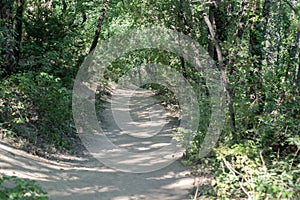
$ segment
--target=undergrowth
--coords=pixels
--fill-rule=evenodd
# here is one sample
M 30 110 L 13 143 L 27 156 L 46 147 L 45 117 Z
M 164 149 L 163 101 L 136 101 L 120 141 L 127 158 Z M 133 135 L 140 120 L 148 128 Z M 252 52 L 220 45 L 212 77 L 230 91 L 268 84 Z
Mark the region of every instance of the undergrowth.
M 0 199 L 5 200 L 46 200 L 48 199 L 47 194 L 41 187 L 36 184 L 36 181 L 25 179 L 18 178 L 14 176 L 10 177 L 11 176 L 3 176 L 1 177 L 0 178 Z

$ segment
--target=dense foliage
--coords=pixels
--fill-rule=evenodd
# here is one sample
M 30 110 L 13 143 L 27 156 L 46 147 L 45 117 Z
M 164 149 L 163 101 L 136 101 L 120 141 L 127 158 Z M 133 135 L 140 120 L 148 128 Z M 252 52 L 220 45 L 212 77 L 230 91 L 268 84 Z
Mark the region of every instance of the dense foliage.
M 103 1 L 87 0 L 72 1 L 68 0 L 0 0 L 0 67 L 0 96 L 0 134 L 5 138 L 33 153 L 64 151 L 71 151 L 78 142 L 71 114 L 71 93 L 73 81 L 80 64 L 97 43 L 133 28 L 158 24 L 188 35 L 201 44 L 215 61 L 219 68 L 225 75 L 223 79 L 227 96 L 227 107 L 226 122 L 219 143 L 209 157 L 215 176 L 211 198 L 234 199 L 300 199 L 300 160 L 299 156 L 300 140 L 299 132 L 300 128 L 300 3 L 295 0 L 279 0 L 275 1 L 265 0 L 211 0 L 196 1 L 186 0 L 160 0 L 156 1 L 144 0 Z M 197 153 L 205 136 L 210 117 L 210 98 L 202 74 L 196 73 L 193 66 L 182 58 L 167 52 L 156 50 L 144 50 L 131 53 L 120 58 L 113 63 L 105 75 L 107 79 L 116 80 L 129 70 L 141 64 L 158 63 L 168 65 L 180 72 L 193 85 L 201 85 L 199 93 L 200 122 L 198 132 L 194 134 L 193 142 L 187 146 L 186 155 L 191 162 L 202 162 Z M 163 94 L 165 103 L 174 106 L 177 102 L 167 88 L 152 86 L 159 94 Z

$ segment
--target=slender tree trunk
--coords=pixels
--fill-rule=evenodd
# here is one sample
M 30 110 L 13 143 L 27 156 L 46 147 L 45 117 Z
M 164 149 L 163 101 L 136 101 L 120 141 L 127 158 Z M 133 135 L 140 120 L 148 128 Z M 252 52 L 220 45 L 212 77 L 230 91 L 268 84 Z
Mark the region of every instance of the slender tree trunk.
M 19 63 L 20 55 L 20 50 L 22 39 L 22 37 L 23 15 L 25 0 L 17 0 L 17 8 L 16 15 L 15 32 L 15 40 L 16 44 L 15 53 L 16 63 Z
M 249 41 L 250 45 L 250 54 L 253 59 L 253 68 L 250 72 L 250 81 L 251 85 L 250 92 L 250 98 L 254 101 L 258 103 L 258 108 L 255 112 L 256 115 L 261 115 L 264 110 L 265 101 L 266 97 L 263 90 L 262 69 L 263 61 L 265 57 L 264 48 L 262 43 L 265 39 L 266 32 L 266 28 L 268 23 L 268 19 L 270 11 L 270 7 L 271 3 L 270 0 L 265 0 L 264 2 L 262 14 L 260 10 L 261 2 L 260 0 L 254 0 L 252 3 L 252 12 L 253 14 L 250 25 L 250 37 Z
M 245 26 L 246 24 L 248 19 L 247 10 L 248 3 L 244 1 L 243 1 L 241 5 L 240 10 L 237 16 L 240 17 L 237 21 L 237 26 L 235 34 L 236 38 L 235 40 L 236 46 L 242 45 L 241 44 L 241 42 L 243 38 L 245 31 Z M 235 48 L 229 53 L 233 56 L 229 56 L 228 61 L 229 70 L 229 74 L 232 76 L 234 76 L 235 68 L 234 63 L 235 65 L 235 61 L 239 59 L 239 48 Z
M 187 21 L 186 16 L 186 12 L 184 10 L 183 6 L 184 0 L 179 0 L 179 10 L 178 14 L 179 22 L 179 30 L 176 30 L 180 32 L 181 31 L 185 34 L 190 36 L 191 38 L 191 32 L 190 27 Z M 185 63 L 185 59 L 182 57 L 180 57 L 181 66 L 183 75 L 187 80 L 188 78 L 187 71 Z
M 104 2 L 102 6 L 102 10 L 100 15 L 98 19 L 98 24 L 95 32 L 93 41 L 91 46 L 89 52 L 90 53 L 95 49 L 98 43 L 98 40 L 100 36 L 101 29 L 103 24 L 105 13 L 106 13 L 109 1 L 110 0 L 104 0 Z
M 298 29 L 295 34 L 294 39 L 294 44 L 292 48 L 290 50 L 290 59 L 291 57 L 290 64 L 287 66 L 295 66 L 295 71 L 293 79 L 293 86 L 296 87 L 297 93 L 299 92 L 300 82 L 300 31 L 300 27 L 297 27 Z M 293 10 L 294 14 L 295 15 L 297 16 L 297 20 L 300 21 L 300 13 L 299 9 L 296 9 L 296 6 L 293 6 L 298 2 L 294 1 L 292 3 L 286 0 L 285 0 L 286 4 Z M 289 71 L 289 67 L 286 71 L 286 79 L 287 81 Z
M 5 1 L 7 2 L 0 1 L 1 21 L 1 25 L 3 29 L 1 34 L 0 32 L 1 50 L 1 55 L 3 59 L 1 63 L 1 67 L 4 71 L 3 77 L 4 76 L 11 74 L 14 70 L 15 64 L 15 60 L 14 51 L 15 47 L 13 35 L 13 9 L 14 1 L 12 0 Z
M 215 28 L 216 36 L 218 40 L 218 41 L 223 42 L 227 40 L 227 24 L 228 24 L 226 12 L 224 6 L 220 5 L 223 4 L 221 1 L 222 0 L 215 0 L 213 6 L 213 16 L 215 20 Z M 225 53 L 225 50 L 223 50 L 222 53 Z
M 298 65 L 296 67 L 294 79 L 294 84 L 296 87 L 296 91 L 299 96 L 300 82 L 300 11 L 298 6 L 298 9 L 294 10 L 295 14 L 296 15 L 298 20 L 298 24 L 297 31 L 295 35 L 295 39 L 294 43 L 296 50 L 295 49 L 296 54 L 294 58 L 298 61 Z M 295 0 L 292 2 L 295 4 L 297 4 L 297 1 Z M 297 57 L 297 53 L 298 55 L 298 60 Z
M 300 82 L 300 30 L 297 34 L 297 41 L 296 45 L 298 45 L 298 65 L 296 67 L 296 71 L 294 80 L 294 84 L 295 84 L 298 91 L 297 91 L 299 94 Z
M 230 115 L 230 123 L 232 131 L 235 132 L 236 130 L 235 119 L 235 115 L 234 108 L 232 100 L 232 93 L 229 86 L 230 85 L 229 80 L 226 74 L 225 69 L 225 65 L 223 61 L 223 53 L 218 40 L 212 24 L 210 20 L 208 15 L 204 12 L 203 11 L 203 16 L 206 24 L 207 24 L 210 34 L 212 40 L 215 45 L 215 46 L 217 57 L 218 62 L 221 73 L 222 78 L 224 85 L 226 93 L 228 106 Z
M 210 33 L 208 33 L 208 39 L 209 37 L 208 44 L 208 52 L 211 58 L 214 58 L 212 59 L 217 60 L 216 54 L 215 51 L 215 45 L 213 43 L 214 40 L 210 37 L 212 37 Z M 214 19 L 214 14 L 213 10 L 215 9 L 214 5 L 211 4 L 209 8 L 209 21 L 210 21 L 213 27 L 214 22 L 215 24 Z

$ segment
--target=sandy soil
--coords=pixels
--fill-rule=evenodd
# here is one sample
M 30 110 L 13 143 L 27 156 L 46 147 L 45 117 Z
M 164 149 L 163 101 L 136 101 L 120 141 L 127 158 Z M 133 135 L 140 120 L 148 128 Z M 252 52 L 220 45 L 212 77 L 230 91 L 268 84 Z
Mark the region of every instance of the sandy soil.
M 180 161 L 176 161 L 164 168 L 146 173 L 132 173 L 122 172 L 105 165 L 95 158 L 87 151 L 81 157 L 61 156 L 57 161 L 49 160 L 28 154 L 4 143 L 0 143 L 0 173 L 3 174 L 16 176 L 35 180 L 48 192 L 50 199 L 57 200 L 117 200 L 152 199 L 165 200 L 179 200 L 190 199 L 189 194 L 190 190 L 195 186 L 195 178 L 190 175 L 190 171 Z M 150 125 L 145 126 L 143 133 L 132 131 L 132 135 L 123 132 L 114 120 L 113 111 L 109 103 L 103 111 L 99 112 L 99 120 L 104 131 L 106 132 L 107 136 L 113 143 L 130 151 L 136 152 L 143 151 L 154 151 L 166 144 L 171 140 L 171 130 L 178 125 L 178 121 L 163 110 L 163 108 L 153 101 L 149 112 L 149 105 L 146 110 L 142 105 L 146 105 L 148 102 L 142 102 L 144 98 L 144 94 L 138 93 L 128 106 L 131 116 L 137 125 L 142 125 L 146 123 L 150 112 L 160 111 L 167 118 L 155 118 L 163 125 L 163 129 L 160 134 L 155 135 L 150 131 L 156 128 Z M 205 182 L 207 177 L 201 177 L 201 181 Z M 121 99 L 121 96 L 116 97 Z

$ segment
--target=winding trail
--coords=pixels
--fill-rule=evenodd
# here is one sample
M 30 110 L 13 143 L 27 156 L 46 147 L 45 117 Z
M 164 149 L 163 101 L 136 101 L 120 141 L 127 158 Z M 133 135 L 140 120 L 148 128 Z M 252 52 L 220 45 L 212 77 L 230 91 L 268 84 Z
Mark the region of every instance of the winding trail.
M 12 175 L 35 180 L 48 192 L 50 199 L 57 200 L 136 200 L 144 199 L 148 200 L 181 200 L 190 199 L 189 194 L 190 190 L 194 187 L 195 178 L 189 175 L 190 171 L 177 160 L 164 168 L 146 173 L 130 173 L 118 171 L 103 164 L 92 156 L 86 151 L 82 157 L 75 157 L 68 156 L 64 159 L 53 161 L 31 155 L 17 149 L 4 143 L 0 143 L 0 174 Z M 126 106 L 134 122 L 130 121 L 115 122 L 114 118 L 114 114 L 121 114 L 112 109 L 110 102 L 106 104 L 105 108 L 98 117 L 102 127 L 108 137 L 113 143 L 130 151 L 136 152 L 143 151 L 154 151 L 169 143 L 171 139 L 171 130 L 177 127 L 179 122 L 174 118 L 159 105 L 154 96 L 150 92 L 135 91 L 135 97 L 131 99 Z M 120 95 L 115 98 L 123 99 L 122 95 L 132 95 L 131 91 L 118 91 Z M 159 124 L 162 128 L 159 134 L 155 135 L 153 131 Z M 145 101 L 145 95 L 152 100 Z M 148 124 L 149 119 L 156 122 Z M 139 127 L 137 130 L 133 127 Z M 136 164 L 139 165 L 139 159 Z M 115 105 L 114 108 L 119 107 Z M 203 180 L 205 183 L 205 176 Z

